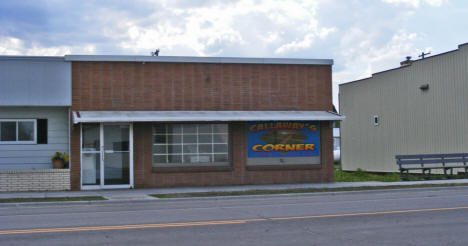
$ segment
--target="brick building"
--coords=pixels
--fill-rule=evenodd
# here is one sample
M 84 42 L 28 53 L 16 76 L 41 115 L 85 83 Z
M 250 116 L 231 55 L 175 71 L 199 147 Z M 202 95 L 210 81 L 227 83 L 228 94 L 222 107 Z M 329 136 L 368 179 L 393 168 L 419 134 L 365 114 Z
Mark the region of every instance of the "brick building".
M 176 57 L 91 56 L 66 56 L 64 60 L 72 62 L 72 103 L 73 123 L 71 127 L 71 189 L 90 188 L 123 187 L 147 188 L 153 187 L 285 183 L 312 182 L 331 182 L 333 178 L 333 148 L 331 122 L 342 118 L 332 113 L 331 72 L 332 60 L 299 59 L 212 58 Z M 258 129 L 257 133 L 265 132 L 276 136 L 265 141 L 266 150 L 257 145 L 257 152 L 249 151 L 250 134 L 249 126 L 284 122 L 282 129 L 276 125 L 270 129 Z M 279 134 L 289 133 L 296 134 L 306 134 L 302 138 L 281 140 Z M 317 139 L 313 149 L 306 150 L 303 143 L 314 140 L 314 134 Z M 304 125 L 314 126 L 314 132 L 306 131 Z
M 70 119 L 69 125 L 70 181 L 71 189 L 136 188 L 251 184 L 292 183 L 307 182 L 333 182 L 333 149 L 332 122 L 343 118 L 332 112 L 331 73 L 332 60 L 320 59 L 270 59 L 248 58 L 173 57 L 68 55 L 57 59 L 71 65 L 69 73 L 71 92 L 71 104 L 67 109 Z

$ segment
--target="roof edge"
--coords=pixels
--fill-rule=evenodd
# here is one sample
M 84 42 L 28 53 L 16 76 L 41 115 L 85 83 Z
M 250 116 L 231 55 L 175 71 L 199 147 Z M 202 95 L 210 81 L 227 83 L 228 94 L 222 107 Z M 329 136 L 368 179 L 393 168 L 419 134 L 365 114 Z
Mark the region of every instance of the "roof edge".
M 372 79 L 374 76 L 375 75 L 401 69 L 409 67 L 411 67 L 411 65 L 407 66 L 401 66 L 388 69 L 376 72 L 371 74 L 371 76 L 364 78 L 346 82 L 339 84 L 339 86 L 358 82 L 369 79 Z M 425 60 L 437 57 L 451 53 L 453 53 L 459 51 L 460 47 L 461 47 L 468 44 L 468 43 L 465 43 L 458 45 L 458 48 L 453 50 L 448 51 L 437 54 L 420 59 L 413 60 L 412 63 L 418 63 L 424 60 Z
M 142 56 L 120 55 L 65 55 L 64 59 L 67 61 L 104 62 L 158 62 L 181 63 L 214 63 L 249 64 L 286 64 L 309 65 L 333 65 L 333 59 L 312 59 L 290 58 L 253 58 L 231 57 L 204 57 L 182 56 Z
M 6 56 L 0 55 L 0 60 L 24 60 L 43 61 L 65 61 L 65 57 L 63 56 Z

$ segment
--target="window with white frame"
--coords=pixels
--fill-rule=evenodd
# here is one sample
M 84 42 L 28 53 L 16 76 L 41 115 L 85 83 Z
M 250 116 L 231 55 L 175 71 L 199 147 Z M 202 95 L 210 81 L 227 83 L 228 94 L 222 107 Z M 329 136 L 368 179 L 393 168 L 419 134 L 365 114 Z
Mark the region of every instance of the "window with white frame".
M 230 160 L 230 151 L 229 128 L 228 124 L 153 124 L 153 165 L 164 164 L 162 165 L 171 164 L 222 163 L 228 164 Z
M 0 144 L 32 144 L 36 143 L 36 119 L 0 119 Z

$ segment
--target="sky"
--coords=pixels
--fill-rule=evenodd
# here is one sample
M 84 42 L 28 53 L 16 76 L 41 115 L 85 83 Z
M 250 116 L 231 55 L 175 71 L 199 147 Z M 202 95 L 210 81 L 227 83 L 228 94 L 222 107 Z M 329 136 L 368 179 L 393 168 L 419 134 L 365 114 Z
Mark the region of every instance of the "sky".
M 150 55 L 156 48 L 160 48 L 160 56 L 218 56 L 241 57 L 304 58 L 333 59 L 333 103 L 338 106 L 338 84 L 368 77 L 377 72 L 397 67 L 406 56 L 412 56 L 415 60 L 422 51 L 436 54 L 456 49 L 459 44 L 468 42 L 468 0 L 274 0 L 135 0 L 131 1 L 105 0 L 48 0 L 0 0 L 0 55 L 45 55 L 52 56 L 70 54 L 133 55 Z

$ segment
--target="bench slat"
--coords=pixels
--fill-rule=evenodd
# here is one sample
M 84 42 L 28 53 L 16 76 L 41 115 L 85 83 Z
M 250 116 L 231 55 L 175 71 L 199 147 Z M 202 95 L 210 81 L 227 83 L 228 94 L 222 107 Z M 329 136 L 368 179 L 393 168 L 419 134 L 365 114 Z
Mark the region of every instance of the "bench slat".
M 456 153 L 452 154 L 428 154 L 410 155 L 396 155 L 395 158 L 398 159 L 412 159 L 429 158 L 440 158 L 444 157 L 445 158 L 464 157 L 468 157 L 468 153 Z
M 431 169 L 435 169 L 452 168 L 468 168 L 468 166 L 448 166 L 444 167 L 404 167 L 400 169 L 405 170 L 414 170 Z
M 468 158 L 459 158 L 455 159 L 432 159 L 414 160 L 400 160 L 402 159 L 397 160 L 397 164 L 405 165 L 418 164 L 428 164 L 447 163 L 459 163 L 468 162 Z

